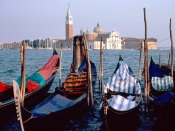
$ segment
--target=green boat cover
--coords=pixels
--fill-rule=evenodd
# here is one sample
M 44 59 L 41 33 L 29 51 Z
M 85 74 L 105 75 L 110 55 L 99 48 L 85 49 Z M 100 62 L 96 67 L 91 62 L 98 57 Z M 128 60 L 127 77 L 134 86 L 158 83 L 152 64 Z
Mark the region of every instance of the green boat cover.
M 41 86 L 40 87 L 44 85 L 46 82 L 42 75 L 40 73 L 36 72 L 30 76 L 27 74 L 26 75 L 26 89 L 27 87 L 28 83 L 27 85 L 29 79 L 31 81 L 37 83 Z M 17 81 L 17 82 L 20 88 L 21 86 L 21 76 L 19 76 L 16 81 Z

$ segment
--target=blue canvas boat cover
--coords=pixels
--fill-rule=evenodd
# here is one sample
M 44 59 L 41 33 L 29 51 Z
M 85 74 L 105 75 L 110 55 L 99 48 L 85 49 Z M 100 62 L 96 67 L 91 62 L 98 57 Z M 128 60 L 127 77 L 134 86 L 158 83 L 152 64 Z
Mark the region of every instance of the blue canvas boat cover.
M 87 63 L 86 58 L 84 58 L 81 64 L 78 69 L 77 73 L 79 74 L 77 75 L 81 75 L 83 71 L 87 66 Z
M 124 97 L 120 95 L 117 95 L 107 100 L 110 106 L 115 109 L 118 110 L 124 111 L 127 110 L 134 108 L 136 106 L 136 102 L 134 101 L 128 100 L 130 99 L 124 98 Z
M 104 88 L 104 91 L 107 92 L 107 89 L 110 89 L 111 91 L 120 92 L 131 94 L 140 94 L 141 92 L 140 84 L 139 84 L 138 80 L 130 75 L 129 74 L 129 69 L 127 65 L 123 61 L 119 61 L 119 63 L 117 64 L 119 64 L 118 68 L 114 74 L 109 79 L 107 84 Z
M 159 104 L 169 102 L 175 95 L 173 92 L 168 91 L 168 92 L 165 93 L 158 97 L 154 98 L 154 102 L 159 103 Z
M 47 115 L 53 112 L 59 111 L 67 107 L 72 105 L 75 102 L 62 96 L 58 94 L 54 96 L 46 101 L 43 102 L 36 106 L 31 112 L 32 112 L 32 116 L 34 117 L 38 117 Z
M 149 72 L 150 78 L 155 77 L 161 77 L 162 78 L 164 76 L 159 66 L 155 64 L 151 56 L 150 66 L 149 67 Z

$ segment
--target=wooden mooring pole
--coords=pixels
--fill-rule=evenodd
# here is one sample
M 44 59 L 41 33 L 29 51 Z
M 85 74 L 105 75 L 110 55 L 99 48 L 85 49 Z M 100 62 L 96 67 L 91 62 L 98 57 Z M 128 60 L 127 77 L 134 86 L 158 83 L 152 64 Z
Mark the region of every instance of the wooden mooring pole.
M 26 42 L 22 41 L 20 52 L 21 62 L 21 99 L 22 97 L 21 105 L 24 106 L 24 102 L 25 92 L 25 85 L 26 81 L 25 77 L 26 79 L 25 72 L 25 43 Z
M 170 63 L 171 59 L 171 54 L 169 52 L 168 61 L 168 66 L 171 67 L 171 61 Z
M 61 87 L 62 81 L 61 82 L 62 76 L 62 49 L 63 45 L 61 43 L 60 54 L 60 62 L 59 75 L 59 87 Z
M 170 32 L 171 46 L 171 75 L 173 78 L 173 39 L 172 35 L 171 22 L 171 17 L 170 19 L 170 24 L 169 29 L 170 27 Z
M 100 51 L 100 63 L 99 76 L 99 91 L 102 91 L 103 89 L 102 85 L 103 73 L 103 51 L 102 40 L 102 36 L 101 38 Z
M 140 55 L 139 64 L 138 77 L 138 78 L 141 83 L 141 71 L 142 59 L 142 53 L 143 47 L 143 43 L 141 43 L 140 48 Z
M 146 10 L 144 7 L 144 17 L 145 29 L 145 33 L 144 48 L 144 69 L 145 83 L 145 102 L 146 106 L 145 107 L 145 111 L 148 111 L 149 109 L 148 110 L 149 106 L 149 98 L 148 100 L 149 94 L 149 76 L 148 61 L 148 52 L 147 37 L 147 27 L 146 14 Z
M 86 38 L 85 33 L 83 34 L 84 36 L 84 42 L 86 50 L 86 57 L 88 65 L 88 85 L 89 89 L 88 87 L 89 91 L 90 95 L 89 94 L 90 98 L 89 96 L 91 103 L 92 108 L 94 105 L 94 100 L 93 96 L 94 98 L 93 93 L 92 80 L 91 70 L 91 66 L 90 61 L 88 50 L 88 46 Z
M 99 81 L 100 79 L 100 83 L 99 87 L 102 92 L 103 106 L 104 109 L 103 110 L 105 119 L 106 131 L 109 131 L 109 129 L 107 121 L 107 107 L 108 109 L 107 104 L 107 99 L 104 91 L 104 87 L 103 72 L 103 46 L 102 37 L 101 37 L 100 52 L 100 76 Z
M 77 69 L 78 69 L 82 61 L 80 50 L 80 37 L 74 37 L 73 44 L 73 58 L 72 69 L 71 73 L 73 70 L 73 72 Z
M 161 67 L 161 54 L 159 54 L 159 67 Z

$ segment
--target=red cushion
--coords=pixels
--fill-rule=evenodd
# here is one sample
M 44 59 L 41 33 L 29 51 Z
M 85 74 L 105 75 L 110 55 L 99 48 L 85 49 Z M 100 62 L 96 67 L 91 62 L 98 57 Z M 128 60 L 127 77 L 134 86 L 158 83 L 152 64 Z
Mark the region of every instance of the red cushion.
M 0 92 L 2 92 L 6 90 L 11 89 L 13 87 L 11 85 L 5 84 L 2 82 L 0 82 Z
M 39 84 L 29 80 L 28 83 L 28 92 L 31 92 L 39 87 Z

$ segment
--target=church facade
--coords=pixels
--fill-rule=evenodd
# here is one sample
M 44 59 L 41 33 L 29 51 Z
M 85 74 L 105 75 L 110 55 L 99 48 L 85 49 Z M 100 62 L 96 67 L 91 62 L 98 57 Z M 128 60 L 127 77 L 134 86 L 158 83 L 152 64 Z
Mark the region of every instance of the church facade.
M 113 31 L 109 32 L 103 32 L 103 30 L 100 26 L 98 22 L 95 28 L 94 26 L 93 32 L 90 33 L 88 30 L 85 32 L 87 41 L 88 43 L 88 49 L 100 49 L 100 45 L 102 41 L 102 45 L 103 49 L 121 49 L 121 40 L 119 36 L 119 32 L 115 31 L 115 28 Z M 82 36 L 83 31 L 81 29 L 80 33 Z

